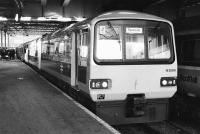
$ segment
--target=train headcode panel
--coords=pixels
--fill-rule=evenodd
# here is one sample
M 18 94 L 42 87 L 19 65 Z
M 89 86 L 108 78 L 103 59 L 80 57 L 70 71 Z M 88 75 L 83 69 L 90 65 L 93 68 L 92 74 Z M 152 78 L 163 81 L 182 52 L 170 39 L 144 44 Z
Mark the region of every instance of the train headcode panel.
M 177 89 L 176 85 L 177 73 L 177 64 L 174 37 L 174 31 L 172 23 L 165 19 L 155 16 L 143 13 L 128 11 L 112 11 L 97 16 L 74 24 L 30 42 L 21 45 L 17 50 L 18 57 L 47 76 L 47 78 L 66 92 L 71 96 L 91 110 L 100 117 L 111 124 L 126 124 L 131 123 L 154 122 L 165 120 L 167 116 L 168 106 L 168 99 L 174 95 Z

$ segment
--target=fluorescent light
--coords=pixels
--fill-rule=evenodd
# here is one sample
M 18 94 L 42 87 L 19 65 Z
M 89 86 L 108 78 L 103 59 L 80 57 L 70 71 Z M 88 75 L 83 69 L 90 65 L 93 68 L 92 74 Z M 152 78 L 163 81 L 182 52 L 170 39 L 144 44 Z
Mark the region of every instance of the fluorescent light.
M 38 17 L 37 20 L 40 21 L 45 21 L 47 19 L 44 17 Z
M 57 18 L 57 22 L 58 21 L 66 22 L 71 21 L 71 18 L 68 18 L 61 17 Z
M 23 21 L 30 21 L 31 19 L 31 17 L 21 17 L 20 20 Z
M 1 17 L 0 15 L 0 21 L 6 21 L 9 20 L 5 17 Z
M 82 21 L 86 19 L 86 18 L 79 17 L 75 17 L 75 20 L 78 21 Z
M 15 21 L 18 21 L 19 18 L 17 17 L 19 17 L 17 13 L 15 16 Z
M 37 20 L 40 21 L 57 21 L 66 22 L 71 21 L 71 18 L 60 17 L 56 18 L 58 17 L 54 18 L 48 18 L 42 17 L 38 17 Z

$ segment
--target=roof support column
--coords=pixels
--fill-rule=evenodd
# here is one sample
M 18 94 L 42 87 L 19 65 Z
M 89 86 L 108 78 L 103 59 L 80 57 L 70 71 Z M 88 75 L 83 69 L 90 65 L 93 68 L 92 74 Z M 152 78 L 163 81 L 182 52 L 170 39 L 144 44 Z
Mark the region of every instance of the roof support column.
M 10 47 L 10 43 L 9 38 L 10 40 L 9 35 L 10 34 L 7 34 L 7 46 Z
M 42 12 L 42 17 L 44 17 L 44 9 L 47 3 L 47 0 L 41 0 L 41 4 Z
M 6 43 L 6 31 L 4 31 L 5 43 L 5 48 L 7 46 Z
M 3 47 L 3 31 L 1 29 L 1 47 Z
M 63 7 L 68 5 L 70 2 L 70 0 L 64 0 L 62 6 L 63 4 Z

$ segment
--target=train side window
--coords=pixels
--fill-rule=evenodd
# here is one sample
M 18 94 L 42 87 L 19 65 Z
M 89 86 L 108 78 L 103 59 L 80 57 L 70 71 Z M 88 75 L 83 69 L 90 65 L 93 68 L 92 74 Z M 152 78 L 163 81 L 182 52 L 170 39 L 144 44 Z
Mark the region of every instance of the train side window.
M 183 56 L 182 54 L 183 60 L 184 61 L 190 61 L 194 60 L 193 57 L 194 50 L 195 42 L 194 40 L 186 40 L 188 41 L 184 41 L 182 46 L 182 50 L 183 54 L 182 52 Z
M 57 55 L 59 54 L 59 42 L 55 41 L 57 42 L 52 43 L 52 44 L 54 47 L 55 48 L 51 51 L 54 51 L 54 54 Z
M 72 37 L 71 33 L 69 34 L 64 37 L 65 39 L 64 43 L 65 41 L 65 51 L 66 49 L 65 54 L 66 58 L 69 63 L 71 59 L 72 45 Z
M 64 41 L 61 41 L 59 44 L 59 53 L 60 55 L 64 55 L 65 51 L 65 46 Z
M 36 54 L 36 41 L 34 41 L 30 43 L 29 48 L 29 56 L 34 56 L 35 58 Z
M 41 50 L 41 58 L 43 59 L 47 59 L 47 42 L 46 41 L 42 41 Z
M 87 58 L 88 56 L 88 50 L 89 36 L 88 32 L 83 32 L 81 35 L 81 40 L 80 53 L 80 57 L 83 58 Z
M 182 46 L 182 50 L 183 54 L 182 53 L 183 61 L 186 62 L 190 62 L 199 63 L 200 57 L 199 48 L 200 50 L 200 40 L 186 40 L 188 41 L 184 41 Z
M 55 50 L 54 43 L 49 43 L 48 46 L 48 50 L 47 50 L 49 54 L 50 55 L 54 55 L 55 51 L 54 48 Z
M 200 59 L 200 52 L 199 54 L 200 46 L 200 40 L 195 40 L 195 43 L 193 56 L 195 61 L 199 61 Z

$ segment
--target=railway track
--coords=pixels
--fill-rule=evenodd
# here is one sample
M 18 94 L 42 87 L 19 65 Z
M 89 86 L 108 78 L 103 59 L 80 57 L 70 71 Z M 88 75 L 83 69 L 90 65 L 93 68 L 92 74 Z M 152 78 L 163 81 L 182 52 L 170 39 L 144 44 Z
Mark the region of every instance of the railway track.
M 117 129 L 123 134 L 200 134 L 196 129 L 190 127 L 186 127 L 173 122 L 167 121 L 165 122 L 153 123 L 139 124 L 127 125 L 117 126 L 113 126 Z

